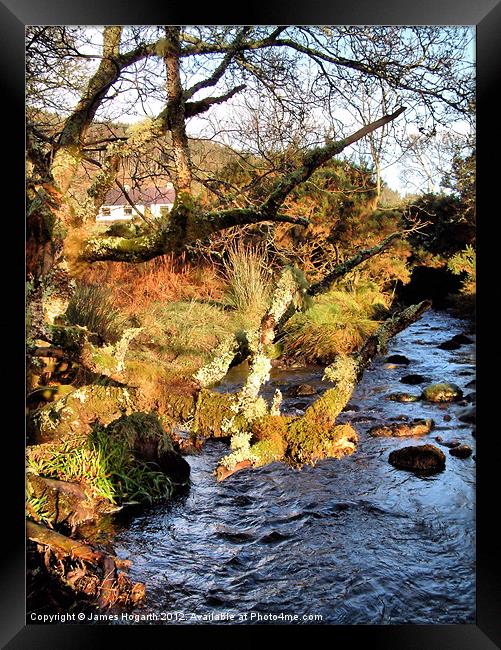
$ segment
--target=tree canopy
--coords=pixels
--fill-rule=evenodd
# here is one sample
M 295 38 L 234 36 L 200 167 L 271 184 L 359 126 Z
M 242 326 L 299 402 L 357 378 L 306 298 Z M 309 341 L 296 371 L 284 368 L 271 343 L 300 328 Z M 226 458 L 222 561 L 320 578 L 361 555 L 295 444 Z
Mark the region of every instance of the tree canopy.
M 91 178 L 83 211 L 91 215 L 105 192 L 116 183 L 119 170 L 158 146 L 161 155 L 155 157 L 156 172 L 171 179 L 177 192 L 177 201 L 169 218 L 131 241 L 113 237 L 88 240 L 81 254 L 87 260 L 141 261 L 169 251 L 181 251 L 186 244 L 231 226 L 268 221 L 307 224 L 303 215 L 289 214 L 283 205 L 289 194 L 330 159 L 384 128 L 386 143 L 399 141 L 410 123 L 429 133 L 441 126 L 469 122 L 474 104 L 473 65 L 467 52 L 473 36 L 469 28 L 448 27 L 306 26 L 155 26 L 143 27 L 111 26 L 100 28 L 35 26 L 27 28 L 27 134 L 29 167 L 28 192 L 28 273 L 37 279 L 51 268 L 60 251 L 65 227 L 72 221 L 69 201 L 78 170 L 87 168 Z M 200 157 L 193 156 L 193 137 L 221 143 L 238 161 L 241 156 L 253 161 L 250 180 L 243 186 L 231 186 Z M 201 209 L 194 200 L 194 182 L 204 187 L 212 198 L 210 209 Z M 381 143 L 369 138 L 371 153 L 380 161 Z M 144 170 L 136 180 L 139 184 L 146 174 Z

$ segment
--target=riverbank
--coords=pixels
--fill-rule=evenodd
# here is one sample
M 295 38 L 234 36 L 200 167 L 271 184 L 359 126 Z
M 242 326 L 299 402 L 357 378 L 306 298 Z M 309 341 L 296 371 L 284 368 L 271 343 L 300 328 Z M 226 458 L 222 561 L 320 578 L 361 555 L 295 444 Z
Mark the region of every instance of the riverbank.
M 435 382 L 454 379 L 466 397 L 474 392 L 474 337 L 467 322 L 433 310 L 394 339 L 387 354 L 405 356 L 410 364 L 391 364 L 381 358 L 374 363 L 355 390 L 340 420 L 352 423 L 361 438 L 356 453 L 340 460 L 326 460 L 297 472 L 279 463 L 234 475 L 222 483 L 215 483 L 213 471 L 226 446 L 224 442 L 207 441 L 201 454 L 187 456 L 191 471 L 190 490 L 167 503 L 113 517 L 111 538 L 115 550 L 120 557 L 133 559 L 130 578 L 147 583 L 146 602 L 135 612 L 157 614 L 162 625 L 162 612 L 196 613 L 192 620 L 178 618 L 169 623 L 199 623 L 201 614 L 234 613 L 318 613 L 324 623 L 472 623 L 474 619 L 474 508 L 475 496 L 474 425 L 459 419 L 472 402 L 436 404 L 421 401 L 401 403 L 386 398 L 394 392 L 420 393 L 423 386 L 404 384 L 401 379 L 413 372 Z M 308 384 L 317 392 L 326 389 L 318 367 L 273 370 L 268 392 L 279 386 L 284 394 L 284 412 L 297 416 L 316 395 L 292 395 L 299 386 Z M 394 469 L 387 460 L 392 450 L 427 442 L 441 448 L 446 454 L 446 470 L 430 477 Z M 416 418 L 433 418 L 436 427 L 422 439 L 376 438 L 367 433 L 376 425 Z M 446 444 L 456 439 L 473 447 L 473 456 L 464 460 L 451 455 Z M 440 349 L 440 345 L 461 332 L 473 341 L 454 350 Z M 234 368 L 218 390 L 235 391 L 244 377 Z

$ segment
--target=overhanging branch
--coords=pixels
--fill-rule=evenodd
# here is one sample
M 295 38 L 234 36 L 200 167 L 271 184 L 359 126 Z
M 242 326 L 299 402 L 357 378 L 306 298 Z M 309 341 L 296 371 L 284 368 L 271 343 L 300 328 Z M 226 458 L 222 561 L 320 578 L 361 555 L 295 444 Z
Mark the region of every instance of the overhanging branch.
M 242 84 L 234 88 L 223 95 L 214 97 L 210 97 L 194 102 L 187 102 L 185 105 L 185 114 L 186 118 L 192 117 L 208 110 L 211 106 L 223 103 L 245 88 L 246 86 Z
M 260 207 L 261 212 L 271 215 L 277 211 L 290 192 L 297 186 L 310 178 L 314 171 L 330 160 L 334 156 L 340 153 L 348 146 L 384 125 L 394 120 L 405 111 L 406 107 L 401 107 L 394 112 L 366 125 L 342 140 L 331 142 L 324 146 L 310 150 L 303 157 L 302 165 L 277 181 L 274 189 Z

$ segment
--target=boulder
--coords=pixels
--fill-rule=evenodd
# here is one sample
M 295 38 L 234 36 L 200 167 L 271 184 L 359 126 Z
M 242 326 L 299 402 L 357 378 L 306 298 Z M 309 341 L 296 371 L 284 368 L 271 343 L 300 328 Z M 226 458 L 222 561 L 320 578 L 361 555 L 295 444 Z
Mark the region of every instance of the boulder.
M 456 350 L 460 348 L 463 344 L 469 344 L 473 343 L 473 340 L 467 336 L 463 334 L 458 334 L 447 340 L 441 343 L 438 347 L 439 349 L 448 350 Z
M 105 426 L 121 416 L 130 414 L 134 409 L 135 389 L 118 386 L 92 384 L 74 390 L 57 401 L 48 404 L 32 412 L 28 418 L 27 431 L 29 442 L 40 443 L 60 440 L 64 438 L 72 438 L 76 435 L 83 436 L 89 435 L 96 421 Z
M 397 354 L 396 354 L 388 356 L 385 360 L 385 363 L 400 364 L 407 365 L 411 362 L 408 358 L 403 355 Z
M 438 448 L 427 443 L 426 445 L 405 447 L 391 452 L 388 460 L 395 468 L 425 473 L 434 473 L 442 471 L 445 467 L 446 459 L 445 454 Z
M 461 347 L 461 343 L 458 342 L 451 339 L 451 340 L 444 341 L 444 342 L 439 345 L 438 346 L 439 349 L 444 350 L 451 351 L 459 349 Z
M 467 336 L 461 333 L 452 337 L 451 341 L 457 342 L 458 343 L 462 345 L 465 344 L 469 344 L 473 343 L 473 340 Z
M 460 400 L 463 394 L 461 389 L 456 384 L 444 382 L 442 383 L 431 384 L 425 387 L 422 392 L 421 397 L 423 400 L 431 402 L 450 402 Z
M 357 405 L 348 403 L 342 410 L 342 412 L 358 412 L 360 411 L 360 407 Z
M 430 419 L 416 419 L 410 422 L 400 422 L 388 425 L 372 427 L 368 432 L 370 436 L 379 437 L 391 437 L 416 436 L 428 434 L 434 426 L 434 421 Z
M 317 390 L 314 386 L 304 383 L 306 384 L 300 384 L 292 387 L 287 391 L 287 395 L 295 397 L 298 396 L 308 396 L 317 394 Z
M 439 436 L 438 436 L 434 438 L 440 445 L 445 447 L 450 448 L 458 447 L 461 444 L 459 440 L 455 439 L 449 441 L 445 441 Z

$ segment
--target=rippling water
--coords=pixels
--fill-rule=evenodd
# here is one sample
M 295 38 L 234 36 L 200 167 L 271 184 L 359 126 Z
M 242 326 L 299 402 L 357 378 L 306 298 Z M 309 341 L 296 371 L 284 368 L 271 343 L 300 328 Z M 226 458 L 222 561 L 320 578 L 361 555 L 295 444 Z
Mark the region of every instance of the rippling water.
M 473 426 L 461 423 L 457 418 L 464 404 L 395 403 L 384 398 L 393 391 L 419 394 L 422 386 L 407 386 L 399 381 L 407 373 L 421 373 L 434 381 L 453 381 L 467 394 L 475 389 L 467 386 L 474 378 L 474 345 L 464 345 L 457 351 L 439 350 L 437 345 L 457 333 L 467 331 L 467 324 L 444 313 L 431 312 L 392 340 L 388 354 L 404 354 L 412 363 L 391 368 L 381 358 L 366 372 L 341 419 L 352 422 L 361 437 L 356 453 L 341 460 L 328 459 L 297 472 L 278 462 L 257 470 L 238 473 L 218 484 L 212 473 L 227 447 L 222 441 L 208 441 L 201 455 L 186 457 L 192 467 L 190 492 L 168 504 L 151 507 L 132 517 L 112 542 L 119 556 L 132 559 L 131 577 L 147 584 L 147 602 L 137 613 L 156 612 L 162 622 L 187 624 L 233 616 L 232 623 L 240 623 L 239 615 L 248 615 L 244 623 L 288 622 L 287 617 L 298 615 L 297 623 L 360 624 L 425 623 L 446 624 L 475 622 L 475 460 L 471 457 L 463 461 L 450 455 L 446 447 L 446 470 L 437 475 L 422 477 L 394 468 L 387 462 L 390 451 L 411 444 L 437 443 L 433 438 L 439 434 L 445 441 L 456 438 L 474 448 Z M 402 416 L 434 418 L 437 427 L 427 436 L 416 438 L 372 438 L 366 434 L 370 426 Z M 272 384 L 280 386 L 309 383 L 322 390 L 321 369 L 273 370 Z M 285 398 L 284 408 L 298 414 L 315 397 Z M 240 379 L 236 370 L 220 390 L 235 390 Z

